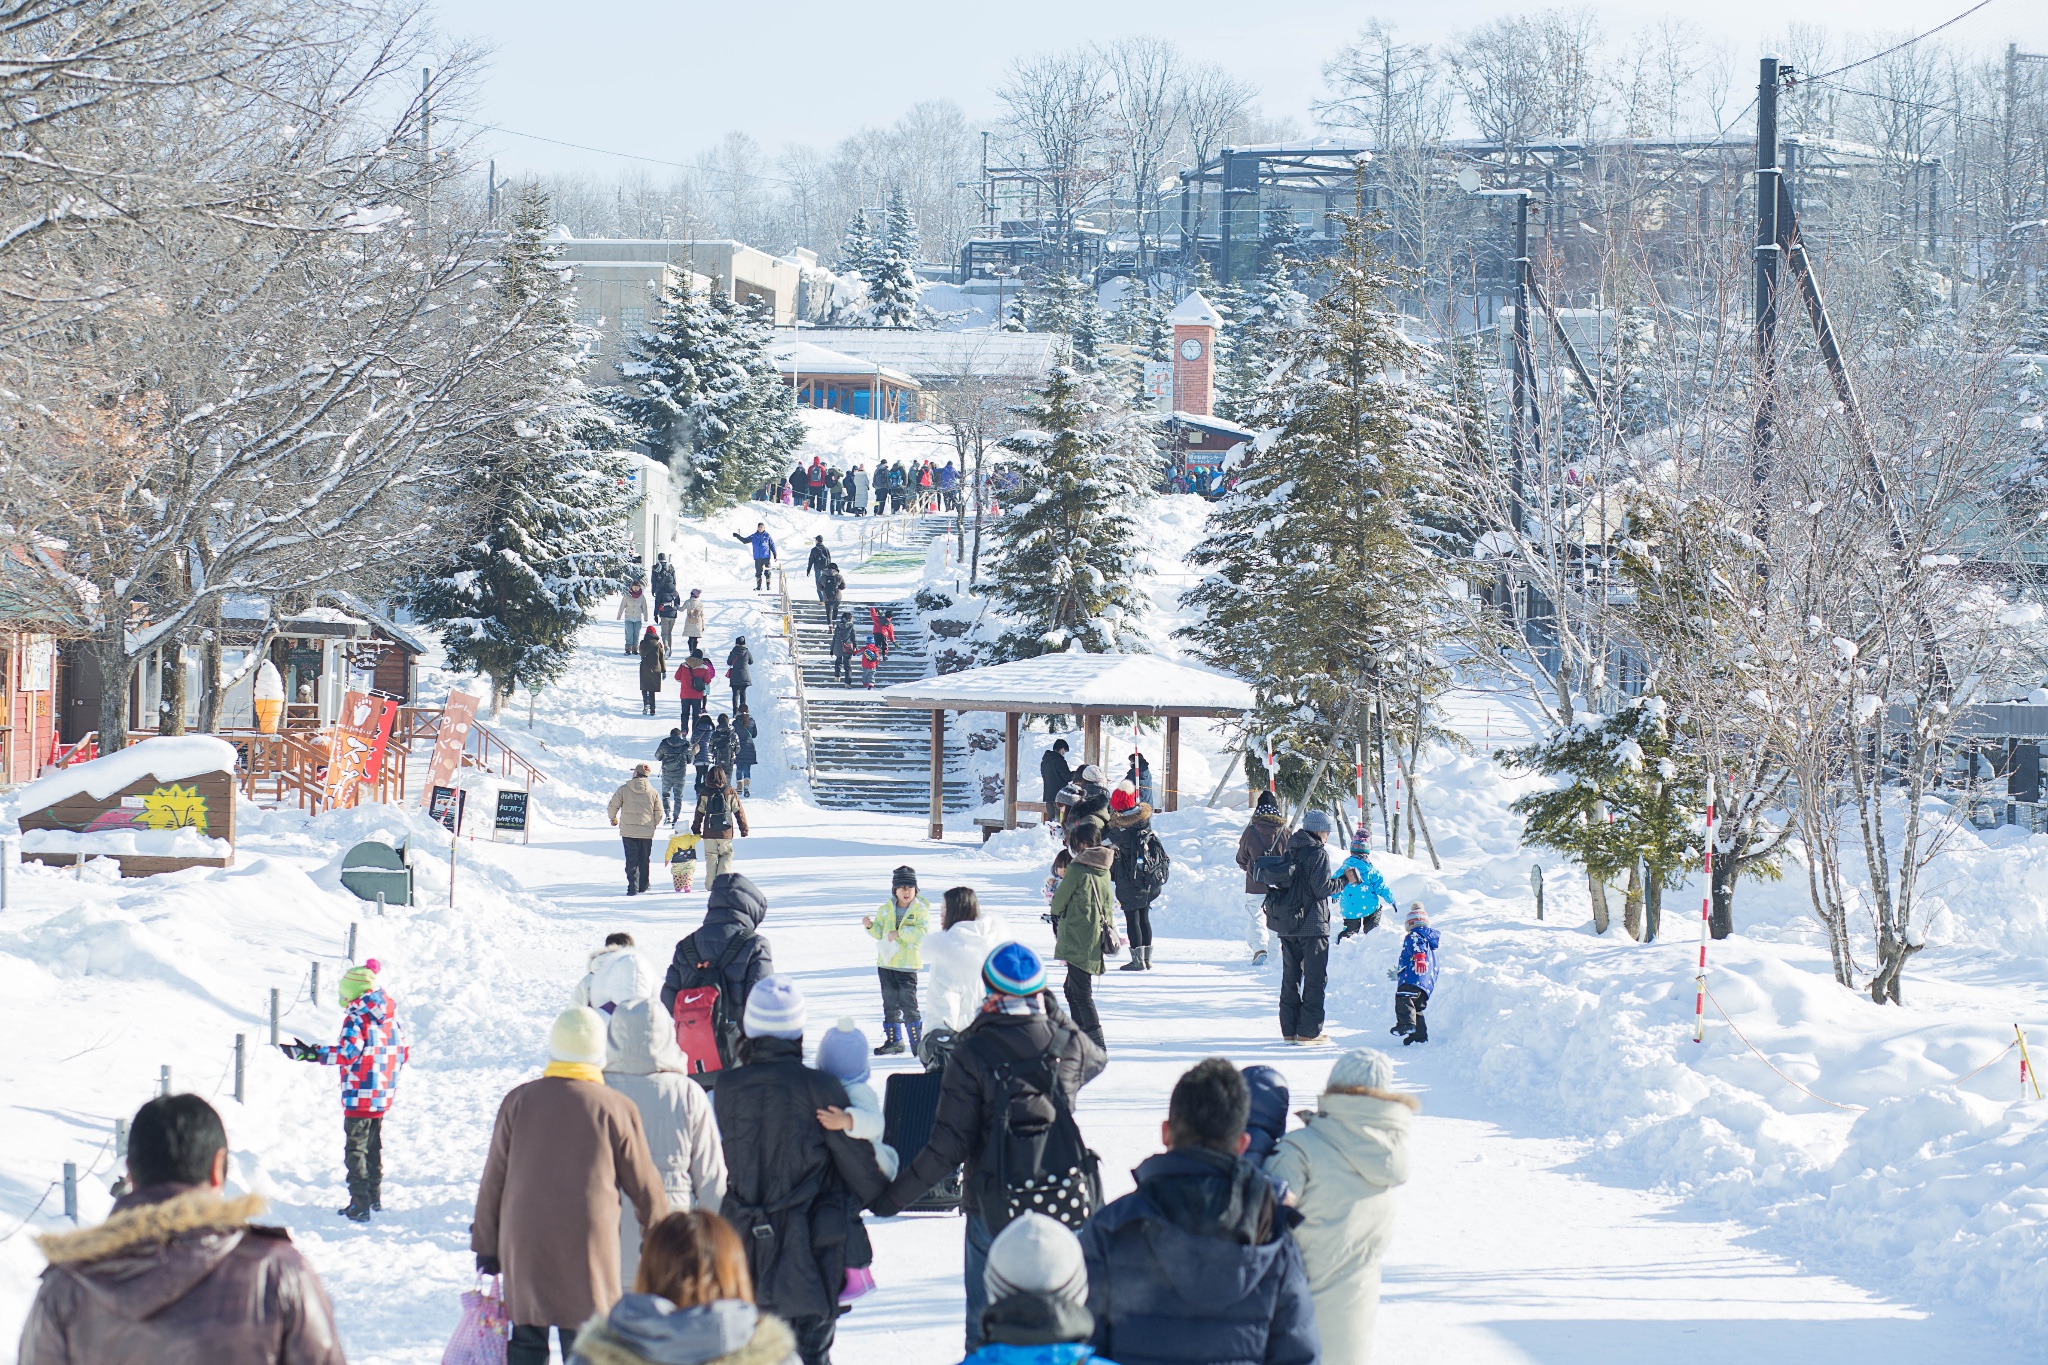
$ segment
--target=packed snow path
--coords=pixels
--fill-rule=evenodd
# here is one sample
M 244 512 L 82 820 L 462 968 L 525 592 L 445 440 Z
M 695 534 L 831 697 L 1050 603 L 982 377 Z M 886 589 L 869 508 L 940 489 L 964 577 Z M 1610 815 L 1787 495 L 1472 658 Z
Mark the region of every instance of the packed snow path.
M 79 1162 L 85 1222 L 105 1215 L 106 1123 L 148 1094 L 160 1063 L 224 1108 L 239 1183 L 263 1189 L 331 1288 L 352 1362 L 437 1362 L 471 1275 L 466 1232 L 493 1114 L 505 1090 L 539 1074 L 547 1026 L 605 932 L 629 929 L 656 970 L 702 914 L 703 893 L 624 898 L 618 840 L 602 816 L 602 800 L 674 722 L 639 716 L 636 674 L 608 620 L 592 626 L 571 678 L 544 696 L 534 742 L 550 772 L 533 845 L 465 844 L 454 907 L 446 907 L 446 857 L 423 856 L 420 905 L 363 924 L 363 954 L 382 956 L 416 1049 L 387 1132 L 387 1212 L 365 1229 L 345 1224 L 333 1074 L 254 1049 L 247 1105 L 226 1098 L 225 1068 L 233 1032 L 260 1039 L 267 989 L 284 988 L 287 1035 L 331 1039 L 340 1017 L 331 993 L 347 928 L 365 909 L 337 893 L 335 867 L 354 839 L 411 830 L 434 849 L 425 823 L 372 808 L 308 823 L 289 813 L 249 820 L 237 869 L 123 884 L 23 872 L 20 908 L 0 919 L 0 963 L 17 1018 L 34 1022 L 0 1056 L 0 1233 L 27 1215 L 63 1160 Z M 1457 1041 L 1501 1024 L 1541 1030 L 1544 1010 L 1445 991 L 1431 1022 L 1444 1047 L 1394 1049 L 1400 1083 L 1423 1094 L 1412 1182 L 1402 1190 L 1375 1349 L 1380 1361 L 1464 1363 L 1797 1360 L 1803 1365 L 2042 1360 L 2038 1341 L 1996 1334 L 1965 1309 L 1884 1298 L 1788 1260 L 1785 1232 L 1701 1219 L 1671 1197 L 1590 1179 L 1595 1151 L 1500 1098 L 1500 1074 L 1475 1075 Z M 986 851 L 964 833 L 933 844 L 916 816 L 821 810 L 794 797 L 801 747 L 764 718 L 763 764 L 737 866 L 767 892 L 775 960 L 809 995 L 813 1036 L 842 1013 L 877 1031 L 873 946 L 858 919 L 886 895 L 891 867 L 914 864 L 928 895 L 971 884 L 1016 937 L 1049 951 L 1040 886 L 1048 849 L 1011 834 Z M 1110 972 L 1097 988 L 1112 1052 L 1109 1072 L 1084 1092 L 1079 1113 L 1113 1197 L 1130 1189 L 1129 1169 L 1153 1150 L 1173 1079 L 1203 1055 L 1279 1066 L 1299 1108 L 1311 1105 L 1335 1052 L 1288 1048 L 1274 1037 L 1273 976 L 1227 939 L 1164 933 L 1151 974 Z M 880 1288 L 842 1322 L 840 1365 L 944 1365 L 960 1358 L 960 1218 L 916 1215 L 873 1221 Z M 1678 981 L 1690 946 L 1579 945 L 1480 907 L 1456 919 L 1459 951 L 1498 959 L 1523 942 L 1594 968 L 1652 950 L 1673 958 Z M 1379 1003 L 1357 1004 L 1392 944 L 1377 933 L 1340 956 L 1330 1029 L 1340 1047 L 1389 1043 Z M 0 1243 L 0 1361 L 8 1357 L 41 1264 L 25 1234 Z M 767 636 L 763 596 L 711 589 L 711 638 Z M 1564 1058 L 1539 1034 L 1513 1064 L 1566 1088 L 1594 1083 L 1587 1054 Z M 790 692 L 780 651 L 762 648 L 759 685 L 771 696 Z M 303 998 L 308 958 L 324 964 L 322 999 Z M 1443 884 L 1475 883 L 1474 860 L 1446 867 Z M 1614 1024 L 1587 1013 L 1582 1033 Z M 32 1227 L 60 1221 L 46 1205 Z M 772 715 L 793 723 L 793 700 Z

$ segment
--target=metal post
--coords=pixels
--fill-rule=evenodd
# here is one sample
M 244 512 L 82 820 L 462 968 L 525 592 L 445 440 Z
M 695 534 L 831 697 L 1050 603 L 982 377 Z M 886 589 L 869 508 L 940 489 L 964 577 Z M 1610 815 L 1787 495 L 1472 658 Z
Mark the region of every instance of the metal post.
M 377 893 L 376 902 L 376 914 L 379 919 L 383 918 L 386 913 L 386 905 L 384 893 L 380 891 Z
M 929 837 L 935 840 L 942 840 L 944 836 L 943 820 L 944 738 L 944 710 L 935 708 L 930 714 L 930 792 Z
M 347 960 L 353 965 L 357 959 L 357 948 L 358 926 L 356 921 L 349 924 L 346 955 Z
M 245 1103 L 245 1075 L 247 1046 L 245 1034 L 237 1033 L 234 1037 L 234 1084 L 233 1097 L 237 1103 Z
M 272 1046 L 278 1046 L 280 1042 L 280 991 L 276 988 L 271 988 L 269 995 L 269 1041 Z
M 63 1188 L 64 1214 L 75 1224 L 79 1222 L 77 1166 L 75 1162 L 64 1162 L 63 1167 Z
M 1514 365 L 1512 377 L 1511 464 L 1512 528 L 1518 536 L 1526 529 L 1525 463 L 1529 441 L 1529 410 L 1533 396 L 1530 392 L 1529 379 L 1531 351 L 1527 315 L 1530 304 L 1530 266 L 1528 254 L 1528 212 L 1531 195 L 1525 191 L 1516 195 L 1515 264 L 1516 270 L 1515 315 L 1513 331 Z
M 4 911 L 8 908 L 11 897 L 11 882 L 13 865 L 18 859 L 18 840 L 12 835 L 0 839 L 0 911 Z
M 320 964 L 317 959 L 312 963 L 309 1001 L 316 1006 L 319 1002 L 320 992 Z
M 1777 103 L 1780 63 L 1776 55 L 1760 58 L 1758 96 L 1756 167 L 1757 222 L 1753 257 L 1753 317 L 1758 395 L 1753 427 L 1752 480 L 1759 486 L 1768 480 L 1772 466 L 1771 448 L 1774 442 L 1777 294 L 1780 257 L 1779 186 Z
M 160 1066 L 159 1096 L 169 1096 L 172 1092 L 172 1069 L 168 1064 Z

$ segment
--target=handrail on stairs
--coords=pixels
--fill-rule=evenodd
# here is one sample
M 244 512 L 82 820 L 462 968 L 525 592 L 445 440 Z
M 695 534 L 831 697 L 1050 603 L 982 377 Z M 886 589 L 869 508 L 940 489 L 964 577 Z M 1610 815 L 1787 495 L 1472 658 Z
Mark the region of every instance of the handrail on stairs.
M 793 611 L 788 589 L 786 570 L 779 567 L 777 571 L 783 630 L 789 651 L 799 710 L 800 729 L 803 737 L 806 777 L 815 795 L 818 785 L 810 719 L 803 679 L 803 668 L 793 627 Z

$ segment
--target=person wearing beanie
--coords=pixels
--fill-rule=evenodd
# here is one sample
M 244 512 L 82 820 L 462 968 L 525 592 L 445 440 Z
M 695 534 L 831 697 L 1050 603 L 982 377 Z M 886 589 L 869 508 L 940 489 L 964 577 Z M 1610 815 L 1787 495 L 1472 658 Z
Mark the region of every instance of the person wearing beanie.
M 639 659 L 639 683 L 643 701 L 643 716 L 657 716 L 658 697 L 666 671 L 667 643 L 655 625 L 649 624 L 637 644 Z M 661 624 L 665 628 L 669 622 L 665 618 Z
M 1008 1192 L 1055 1173 L 1034 1170 L 984 1171 L 984 1163 L 1003 1124 L 1006 1139 L 1013 1106 L 1020 1102 L 1043 1114 L 1071 1116 L 1080 1089 L 1104 1070 L 1107 1056 L 1089 1036 L 1065 1017 L 1048 985 L 1045 962 L 1027 945 L 1006 941 L 991 949 L 981 967 L 987 992 L 975 1017 L 962 1031 L 944 1067 L 934 1121 L 925 1148 L 913 1156 L 882 1199 L 868 1205 L 878 1216 L 891 1216 L 919 1200 L 957 1170 L 963 1170 L 965 1350 L 970 1355 L 984 1345 L 984 1310 L 988 1305 L 987 1273 L 993 1235 L 1004 1230 L 983 1217 L 985 1202 L 1008 1197 L 1006 1190 L 990 1187 L 995 1180 L 1006 1177 Z M 1058 1098 L 1038 1090 L 1049 1081 Z
M 738 635 L 726 658 L 727 677 L 732 697 L 732 708 L 735 713 L 745 708 L 748 691 L 751 685 L 751 668 L 754 660 L 744 635 Z
M 381 963 L 374 957 L 343 972 L 338 994 L 345 1011 L 339 1038 L 334 1046 L 316 1046 L 297 1039 L 278 1047 L 290 1059 L 339 1067 L 344 1120 L 344 1159 L 349 1202 L 336 1212 L 354 1222 L 367 1222 L 372 1212 L 381 1211 L 382 1123 L 394 1100 L 399 1070 L 409 1062 L 409 1052 L 393 998 L 378 985 Z
M 1404 1038 L 1404 1046 L 1429 1041 L 1425 1011 L 1438 982 L 1440 933 L 1431 926 L 1421 901 L 1412 902 L 1405 921 L 1406 929 L 1397 970 L 1396 1021 L 1390 1032 Z
M 1241 1069 L 1250 1096 L 1247 1130 L 1251 1140 L 1244 1155 L 1254 1163 L 1263 1164 L 1272 1153 L 1287 1127 L 1290 1092 L 1284 1076 L 1275 1067 L 1255 1065 Z
M 748 1247 L 772 1248 L 772 1254 L 754 1259 L 756 1303 L 789 1323 L 805 1365 L 827 1365 L 850 1269 L 866 1269 L 867 1238 L 848 1218 L 858 1209 L 872 1207 L 888 1187 L 872 1146 L 849 1133 L 853 1104 L 842 1081 L 803 1062 L 807 1002 L 791 977 L 772 973 L 755 984 L 746 1001 L 740 1064 L 721 1074 L 712 1096 L 729 1175 L 721 1213 Z M 849 1041 L 840 1037 L 831 1044 L 832 1059 L 842 1062 Z
M 1150 909 L 1164 890 L 1170 875 L 1170 860 L 1151 824 L 1153 809 L 1128 782 L 1112 793 L 1111 812 L 1103 840 L 1113 853 L 1111 880 L 1116 900 L 1125 917 L 1131 960 L 1118 969 L 1122 971 L 1150 970 L 1153 939 Z
M 899 1171 L 899 1153 L 883 1139 L 886 1125 L 882 1104 L 868 1081 L 871 1073 L 868 1040 L 851 1017 L 841 1017 L 835 1026 L 820 1037 L 814 1064 L 816 1069 L 842 1082 L 849 1102 L 847 1109 L 828 1108 L 818 1112 L 817 1121 L 828 1130 L 840 1132 L 868 1147 L 884 1179 L 893 1180 Z M 857 1297 L 873 1287 L 873 1249 L 860 1215 L 860 1206 L 849 1200 L 845 1213 L 848 1225 L 846 1259 L 848 1279 L 841 1301 Z
M 755 985 L 775 971 L 769 941 L 760 931 L 769 909 L 764 894 L 743 874 L 728 872 L 708 879 L 706 912 L 700 926 L 677 942 L 659 992 L 663 1012 L 673 1017 L 677 998 L 682 992 L 718 990 L 717 1008 L 711 1012 L 712 1043 L 699 1042 L 691 1061 L 693 1072 L 710 1089 L 719 1073 L 738 1065 L 744 1012 Z
M 1398 910 L 1398 906 L 1381 875 L 1370 860 L 1370 832 L 1366 826 L 1360 824 L 1353 833 L 1348 857 L 1338 870 L 1341 879 L 1345 873 L 1356 872 L 1357 880 L 1347 882 L 1339 894 L 1339 906 L 1344 925 L 1336 941 L 1341 942 L 1350 937 L 1369 932 L 1380 924 L 1379 905 L 1383 902 L 1389 910 Z
M 1268 950 L 1268 930 L 1265 917 L 1265 898 L 1272 888 L 1259 881 L 1254 869 L 1258 859 L 1283 853 L 1293 832 L 1284 821 L 1275 794 L 1269 790 L 1258 793 L 1252 817 L 1240 835 L 1235 861 L 1243 872 L 1247 912 L 1246 940 L 1255 966 L 1264 961 Z
M 556 1329 L 565 1359 L 577 1328 L 594 1315 L 606 1312 L 622 1293 L 621 1242 L 622 1195 L 642 1228 L 653 1226 L 670 1209 L 635 1100 L 605 1085 L 603 1071 L 609 1055 L 609 1019 L 597 1010 L 579 1006 L 558 1014 L 548 1033 L 548 1062 L 541 1078 L 513 1087 L 499 1106 L 477 1197 L 470 1242 L 480 1274 L 504 1276 L 504 1310 L 513 1326 L 506 1352 L 507 1365 L 546 1365 L 549 1328 Z
M 1080 768 L 1059 798 L 1063 808 L 1061 827 L 1069 835 L 1084 825 L 1093 824 L 1099 832 L 1106 823 L 1112 795 L 1104 780 L 1102 770 L 1094 764 L 1086 764 Z
M 1393 1217 L 1392 1189 L 1410 1178 L 1409 1131 L 1420 1104 L 1414 1096 L 1392 1090 L 1392 1063 L 1385 1054 L 1370 1048 L 1343 1053 L 1333 1067 L 1315 1113 L 1307 1116 L 1305 1125 L 1283 1136 L 1265 1167 L 1268 1175 L 1285 1182 L 1304 1221 L 1294 1230 L 1306 1269 L 1325 1365 L 1368 1365 L 1380 1293 L 1381 1268 L 1391 1236 Z
M 921 945 L 930 927 L 930 904 L 919 892 L 916 871 L 907 864 L 893 869 L 891 895 L 862 920 L 862 926 L 877 943 L 877 965 L 882 1000 L 884 1041 L 874 1055 L 900 1055 L 907 1050 L 914 1053 L 921 1044 L 923 1027 L 918 998 L 918 974 L 922 968 Z
M 1094 1331 L 1094 1319 L 1087 1307 L 1088 1280 L 1085 1259 L 1075 1234 L 1054 1219 L 1028 1211 L 1018 1216 L 991 1242 L 984 1279 L 987 1302 L 982 1321 L 985 1346 L 967 1357 L 963 1365 L 1082 1365 L 1095 1355 L 1088 1342 Z
M 1360 875 L 1348 868 L 1333 877 L 1326 840 L 1336 827 L 1327 812 L 1312 808 L 1303 816 L 1301 828 L 1286 840 L 1284 885 L 1269 889 L 1264 898 L 1264 918 L 1281 942 L 1282 970 L 1278 1015 L 1283 1037 L 1290 1043 L 1321 1045 L 1330 1041 L 1323 1032 L 1328 959 L 1330 948 L 1330 900 Z
M 1101 846 L 1101 824 L 1085 821 L 1071 828 L 1068 841 L 1074 857 L 1053 897 L 1049 911 L 1056 933 L 1055 956 L 1068 966 L 1063 989 L 1073 1021 L 1105 1052 L 1106 1039 L 1093 998 L 1094 978 L 1105 972 L 1104 941 L 1113 928 L 1116 899 L 1110 872 L 1115 860 L 1115 850 Z

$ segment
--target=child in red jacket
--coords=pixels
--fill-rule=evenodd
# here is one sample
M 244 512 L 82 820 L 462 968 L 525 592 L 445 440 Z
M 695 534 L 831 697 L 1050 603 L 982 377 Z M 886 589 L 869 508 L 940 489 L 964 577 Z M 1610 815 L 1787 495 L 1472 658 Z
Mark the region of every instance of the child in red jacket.
M 346 1166 L 350 1204 L 337 1212 L 355 1222 L 367 1222 L 372 1211 L 381 1211 L 381 1124 L 394 1100 L 399 1068 L 410 1060 L 392 998 L 375 984 L 380 962 L 371 959 L 343 973 L 339 994 L 347 1010 L 337 1045 L 315 1046 L 298 1039 L 279 1048 L 291 1059 L 339 1066 L 341 1074 Z
M 877 670 L 882 658 L 881 651 L 873 640 L 862 646 L 858 654 L 858 661 L 862 671 L 864 689 L 873 690 Z

